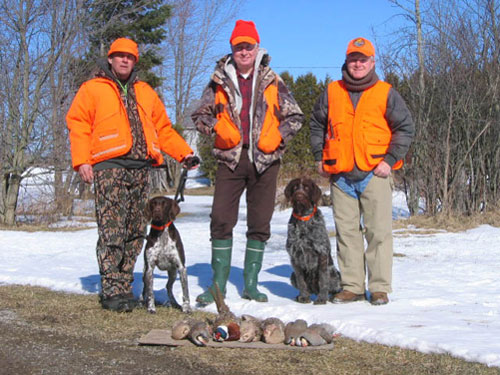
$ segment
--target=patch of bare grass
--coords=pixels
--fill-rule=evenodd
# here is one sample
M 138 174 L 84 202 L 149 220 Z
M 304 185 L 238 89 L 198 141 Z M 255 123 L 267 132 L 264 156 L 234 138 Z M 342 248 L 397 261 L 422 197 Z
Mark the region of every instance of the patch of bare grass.
M 186 316 L 177 310 L 166 308 L 158 308 L 156 315 L 151 315 L 144 309 L 137 309 L 128 314 L 119 314 L 103 310 L 99 306 L 96 295 L 79 295 L 56 292 L 37 287 L 23 286 L 0 286 L 0 311 L 14 313 L 17 320 L 38 329 L 42 329 L 66 337 L 67 341 L 76 340 L 80 343 L 89 342 L 88 352 L 93 353 L 102 345 L 114 342 L 138 353 L 135 361 L 140 369 L 139 352 L 148 363 L 143 366 L 152 366 L 154 361 L 164 361 L 164 353 L 175 353 L 175 357 L 185 365 L 187 363 L 194 368 L 200 368 L 202 374 L 204 368 L 215 369 L 216 373 L 239 374 L 266 374 L 289 373 L 312 374 L 474 374 L 480 375 L 499 374 L 498 369 L 492 368 L 476 363 L 472 363 L 446 355 L 430 355 L 399 348 L 354 341 L 343 337 L 336 338 L 334 350 L 304 352 L 266 349 L 261 350 L 184 347 L 174 348 L 137 346 L 137 338 L 156 328 L 163 329 L 171 327 L 172 323 Z M 203 319 L 211 315 L 195 310 L 193 317 Z M 8 316 L 1 323 L 12 323 L 13 315 L 5 313 L 0 316 Z M 106 352 L 100 352 L 99 357 L 106 356 Z M 113 364 L 114 358 L 108 358 Z M 332 304 L 332 314 L 335 308 Z
M 0 230 L 17 231 L 28 232 L 30 233 L 43 231 L 52 232 L 56 231 L 59 232 L 71 232 L 89 229 L 90 227 L 85 225 L 77 226 L 67 226 L 55 227 L 50 224 L 52 223 L 43 223 L 31 224 L 19 223 L 13 226 L 8 226 L 0 224 Z
M 500 227 L 500 209 L 490 211 L 470 216 L 463 216 L 439 214 L 435 216 L 422 215 L 412 216 L 407 219 L 396 220 L 393 224 L 393 229 L 406 228 L 409 226 L 426 229 L 430 231 L 436 231 L 445 230 L 451 232 L 459 232 L 474 228 L 484 224 L 490 225 L 496 227 Z
M 201 187 L 188 189 L 185 190 L 184 194 L 187 195 L 191 195 L 195 196 L 200 195 L 213 195 L 214 191 L 214 186 L 205 186 Z

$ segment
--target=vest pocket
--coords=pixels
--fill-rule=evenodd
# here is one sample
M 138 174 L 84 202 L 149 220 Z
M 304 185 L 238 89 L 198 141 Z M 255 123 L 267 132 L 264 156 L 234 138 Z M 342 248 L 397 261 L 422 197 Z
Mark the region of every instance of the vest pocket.
M 392 135 L 380 132 L 371 132 L 369 133 L 365 133 L 365 154 L 368 162 L 370 166 L 374 166 L 378 164 L 384 157 L 387 151 L 390 141 Z
M 368 117 L 364 120 L 363 129 L 363 133 L 365 156 L 368 168 L 372 168 L 378 164 L 385 156 L 391 140 L 392 134 L 386 124 L 382 124 L 374 118 L 366 116 Z
M 325 172 L 332 174 L 336 174 L 342 172 L 345 167 L 346 163 L 342 161 L 341 152 L 339 146 L 339 142 L 334 139 L 326 140 L 325 145 L 323 151 L 323 168 Z
M 270 125 L 265 134 L 264 133 L 259 137 L 258 148 L 265 153 L 271 153 L 275 151 L 279 146 L 281 144 L 282 138 L 278 128 L 279 123 L 274 125 Z
M 215 147 L 221 149 L 229 149 L 234 147 L 240 143 L 241 137 L 239 130 L 235 126 L 223 113 L 221 117 L 213 128 L 216 134 L 215 141 Z

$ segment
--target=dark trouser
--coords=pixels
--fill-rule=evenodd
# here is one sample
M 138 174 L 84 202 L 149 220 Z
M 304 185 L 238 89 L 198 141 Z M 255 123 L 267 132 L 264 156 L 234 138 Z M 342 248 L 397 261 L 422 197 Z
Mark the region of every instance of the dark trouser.
M 270 223 L 274 209 L 275 201 L 277 178 L 280 162 L 276 161 L 261 174 L 257 173 L 254 165 L 248 160 L 247 149 L 244 149 L 239 163 L 236 169 L 232 172 L 225 164 L 219 164 L 216 174 L 215 189 L 211 217 L 211 239 L 232 239 L 232 231 L 237 222 L 240 197 L 246 187 L 247 217 L 247 238 L 264 242 L 270 238 Z
M 104 298 L 132 293 L 133 272 L 137 258 L 141 252 L 147 224 L 144 213 L 149 195 L 150 184 L 149 179 L 149 169 L 135 169 L 113 168 L 94 172 L 95 199 L 96 215 L 99 236 L 96 251 L 102 286 L 102 294 Z

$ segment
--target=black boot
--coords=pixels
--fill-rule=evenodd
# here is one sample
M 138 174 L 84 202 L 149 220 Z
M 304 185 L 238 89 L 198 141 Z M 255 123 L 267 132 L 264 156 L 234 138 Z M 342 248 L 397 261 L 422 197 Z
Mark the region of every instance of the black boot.
M 117 312 L 130 312 L 134 309 L 129 304 L 129 302 L 127 298 L 126 298 L 122 295 L 114 295 L 116 296 L 109 297 L 105 297 L 101 296 L 101 305 L 103 309 L 105 309 Z

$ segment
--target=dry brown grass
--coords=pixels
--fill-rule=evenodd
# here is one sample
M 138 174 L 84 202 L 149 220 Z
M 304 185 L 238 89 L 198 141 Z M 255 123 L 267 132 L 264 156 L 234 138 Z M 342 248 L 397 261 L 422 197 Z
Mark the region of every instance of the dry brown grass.
M 93 353 L 101 345 L 112 343 L 126 347 L 141 356 L 147 355 L 146 359 L 151 366 L 154 361 L 161 361 L 164 351 L 175 353 L 175 357 L 183 363 L 188 363 L 195 368 L 209 368 L 217 373 L 234 374 L 280 374 L 284 373 L 317 374 L 474 374 L 482 375 L 499 374 L 498 368 L 492 368 L 476 363 L 472 363 L 446 355 L 429 355 L 410 350 L 355 341 L 341 337 L 337 338 L 334 349 L 326 351 L 306 351 L 302 352 L 282 350 L 223 349 L 211 348 L 183 347 L 168 350 L 164 347 L 144 347 L 136 345 L 137 338 L 155 328 L 163 329 L 171 326 L 173 322 L 185 316 L 179 311 L 160 307 L 156 315 L 149 314 L 143 309 L 138 309 L 129 314 L 119 314 L 103 310 L 99 307 L 96 295 L 78 295 L 55 292 L 35 286 L 0 286 L 0 312 L 12 311 L 18 321 L 28 325 L 33 329 L 42 329 L 62 337 L 89 343 L 88 351 Z M 199 312 L 194 312 L 194 317 L 204 319 L 209 315 Z M 14 338 L 9 338 L 9 342 L 15 342 Z
M 467 230 L 485 224 L 500 228 L 500 209 L 470 216 L 441 215 L 431 216 L 421 215 L 413 216 L 407 219 L 394 221 L 393 228 L 404 228 L 410 226 L 431 230 L 445 230 L 451 232 L 458 232 Z
M 213 195 L 214 191 L 214 186 L 211 186 L 207 187 L 201 187 L 197 188 L 187 189 L 186 190 L 184 194 L 187 196 L 188 195 L 195 195 L 193 196 L 200 195 Z
M 44 231 L 48 231 L 53 232 L 53 231 L 70 232 L 77 231 L 85 229 L 89 229 L 89 227 L 84 225 L 80 226 L 68 227 L 52 227 L 48 224 L 43 224 L 39 223 L 37 224 L 27 224 L 21 223 L 14 226 L 7 226 L 0 224 L 0 230 L 17 231 L 33 233 L 34 232 Z

